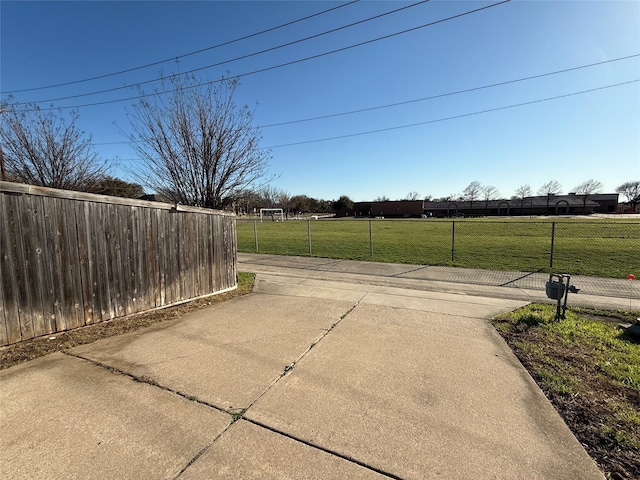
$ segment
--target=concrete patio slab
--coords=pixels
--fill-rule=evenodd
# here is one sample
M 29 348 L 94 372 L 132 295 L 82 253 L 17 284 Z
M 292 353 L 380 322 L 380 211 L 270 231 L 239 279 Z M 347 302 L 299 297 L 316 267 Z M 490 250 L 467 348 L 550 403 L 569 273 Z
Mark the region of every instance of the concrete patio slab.
M 289 478 L 502 479 L 562 479 L 600 480 L 604 477 L 495 330 L 483 318 L 522 305 L 526 301 L 403 286 L 420 280 L 346 274 L 326 279 L 277 269 L 257 276 L 255 293 L 184 315 L 180 319 L 73 349 L 68 355 L 58 353 L 0 372 L 0 458 L 3 477 L 14 478 Z
M 359 304 L 301 361 L 246 413 L 248 418 L 323 448 L 327 448 L 404 479 L 446 478 L 451 479 L 521 478 L 532 479 L 603 479 L 602 474 L 497 333 L 487 323 L 472 319 L 384 306 Z
M 110 338 L 72 349 L 73 354 L 110 366 L 139 378 L 144 378 L 226 410 L 246 408 L 268 388 L 282 373 L 285 367 L 296 360 L 346 312 L 353 306 L 352 302 L 279 296 L 251 295 L 188 314 L 179 323 L 159 324 L 143 331 Z
M 139 382 L 86 361 L 59 353 L 50 355 L 0 372 L 0 477 L 7 479 L 139 479 L 143 478 L 172 479 L 204 448 L 230 424 L 230 416 L 150 385 Z

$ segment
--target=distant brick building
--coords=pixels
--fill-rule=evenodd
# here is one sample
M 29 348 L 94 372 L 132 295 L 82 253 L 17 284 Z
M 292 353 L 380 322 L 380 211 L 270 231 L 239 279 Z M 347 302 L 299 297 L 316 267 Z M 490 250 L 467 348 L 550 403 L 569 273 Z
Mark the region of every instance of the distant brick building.
M 344 209 L 336 212 L 336 217 L 374 217 L 397 218 L 418 218 L 423 216 L 446 217 L 463 216 L 467 217 L 490 216 L 554 215 L 577 215 L 597 213 L 616 213 L 618 206 L 618 193 L 613 194 L 599 194 L 589 195 L 586 199 L 579 195 L 571 194 L 548 197 L 542 196 L 484 201 L 479 199 L 473 202 L 458 200 L 443 202 L 434 202 L 419 200 L 408 200 L 377 202 L 355 202 L 352 209 Z
M 420 217 L 424 212 L 424 200 L 402 200 L 400 201 L 368 202 L 355 202 L 352 209 L 347 209 L 336 212 L 336 216 L 341 217 L 374 217 L 399 218 Z

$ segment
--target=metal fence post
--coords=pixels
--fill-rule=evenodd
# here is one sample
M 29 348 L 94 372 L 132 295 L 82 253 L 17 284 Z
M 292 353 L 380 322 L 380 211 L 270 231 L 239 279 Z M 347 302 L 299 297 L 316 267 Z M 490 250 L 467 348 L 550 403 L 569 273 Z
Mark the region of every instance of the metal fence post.
M 451 256 L 451 261 L 454 262 L 455 260 L 455 221 L 452 221 L 452 237 Z
M 373 221 L 369 220 L 369 231 L 370 249 L 370 255 L 373 259 L 373 247 L 372 228 L 372 222 Z
M 551 238 L 550 253 L 550 269 L 554 268 L 553 267 L 554 252 L 555 232 L 555 227 L 556 221 L 552 222 Z
M 313 254 L 312 253 L 311 232 L 311 221 L 309 218 L 308 223 L 308 237 L 309 255 Z
M 255 249 L 256 253 L 258 253 L 258 243 L 257 224 L 257 219 L 254 219 L 254 231 Z

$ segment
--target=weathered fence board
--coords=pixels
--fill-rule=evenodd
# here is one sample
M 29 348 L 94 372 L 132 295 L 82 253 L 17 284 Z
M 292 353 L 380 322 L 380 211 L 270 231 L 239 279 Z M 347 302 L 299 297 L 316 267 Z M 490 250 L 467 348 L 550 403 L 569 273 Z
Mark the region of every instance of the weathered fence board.
M 124 199 L 0 182 L 0 346 L 39 336 L 83 326 L 236 288 L 236 260 L 235 217 L 221 212 L 159 203 Z
M 20 209 L 17 197 L 12 197 L 12 211 L 14 215 L 17 235 L 14 245 L 16 252 L 16 277 L 18 289 L 18 297 L 19 315 L 24 320 L 20 322 L 21 330 L 21 337 L 28 338 L 36 336 L 40 334 L 34 330 L 34 325 L 38 320 L 38 305 L 33 293 L 33 286 L 35 283 L 30 277 L 28 273 L 30 265 L 31 252 L 32 248 L 31 242 L 33 233 L 30 228 L 30 213 L 31 201 L 30 196 L 24 203 L 24 208 Z
M 45 206 L 47 201 L 42 197 L 31 197 L 31 208 L 29 212 L 31 251 L 28 258 L 31 267 L 28 273 L 28 277 L 34 296 L 34 301 L 37 305 L 37 320 L 34 326 L 35 335 L 43 335 L 56 329 L 55 300 L 54 288 L 51 282 L 51 269 L 47 268 L 46 262 L 50 254 L 47 243 L 47 227 Z M 59 267 L 55 264 L 54 269 Z
M 18 291 L 16 274 L 17 268 L 16 251 L 15 244 L 18 240 L 10 234 L 16 230 L 15 216 L 12 211 L 12 206 L 9 198 L 4 195 L 0 195 L 0 278 L 0 288 L 2 291 L 2 307 L 4 326 L 1 332 L 6 332 L 6 338 L 3 339 L 3 344 L 8 343 L 13 343 L 21 340 L 21 332 L 20 323 L 11 320 L 18 317 L 19 313 Z
M 77 230 L 79 265 L 80 278 L 82 279 L 81 289 L 83 312 L 82 317 L 87 325 L 94 322 L 94 313 L 96 306 L 94 289 L 95 273 L 93 269 L 94 256 L 93 243 L 90 235 L 88 211 L 90 205 L 86 202 L 75 202 L 75 215 Z

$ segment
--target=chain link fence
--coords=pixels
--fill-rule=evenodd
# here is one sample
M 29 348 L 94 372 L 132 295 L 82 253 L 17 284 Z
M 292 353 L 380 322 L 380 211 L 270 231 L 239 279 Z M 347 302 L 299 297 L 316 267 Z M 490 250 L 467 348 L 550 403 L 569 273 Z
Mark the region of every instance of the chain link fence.
M 238 250 L 242 252 L 308 256 L 425 265 L 437 265 L 503 271 L 540 272 L 556 272 L 601 277 L 626 278 L 628 274 L 640 275 L 640 222 L 626 221 L 591 221 L 580 219 L 563 221 L 483 220 L 464 220 L 444 221 L 432 219 L 410 220 L 359 219 L 353 220 L 293 220 L 278 222 L 237 219 Z

